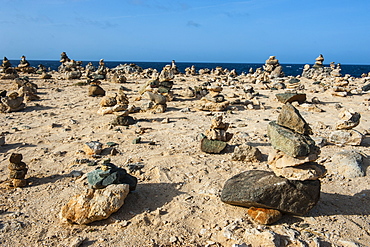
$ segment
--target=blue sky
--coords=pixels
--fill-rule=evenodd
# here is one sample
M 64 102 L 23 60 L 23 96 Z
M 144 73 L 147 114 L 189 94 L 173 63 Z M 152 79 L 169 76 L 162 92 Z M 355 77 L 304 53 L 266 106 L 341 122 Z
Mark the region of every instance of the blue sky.
M 275 55 L 281 63 L 313 63 L 318 54 L 324 54 L 325 63 L 335 62 L 345 64 L 370 64 L 370 0 L 312 0 L 308 1 L 292 0 L 257 0 L 233 1 L 207 0 L 203 1 L 187 0 L 106 0 L 0 0 L 0 57 L 5 56 L 9 59 L 18 59 L 25 54 L 29 60 L 59 60 L 61 51 L 66 51 L 69 57 L 76 60 L 95 61 L 103 58 L 107 61 L 170 61 L 174 59 L 179 62 L 229 62 L 262 63 L 271 55 Z

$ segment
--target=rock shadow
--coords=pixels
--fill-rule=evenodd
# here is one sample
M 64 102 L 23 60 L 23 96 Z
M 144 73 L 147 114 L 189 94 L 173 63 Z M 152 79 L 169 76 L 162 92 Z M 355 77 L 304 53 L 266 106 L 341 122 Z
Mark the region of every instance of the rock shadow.
M 355 215 L 370 216 L 370 204 L 368 203 L 370 200 L 370 190 L 364 190 L 352 196 L 333 193 L 329 193 L 321 192 L 320 200 L 316 206 L 311 210 L 307 216 L 315 217 L 318 216 L 343 215 Z
M 177 189 L 178 183 L 154 183 L 142 184 L 138 183 L 136 190 L 132 192 L 126 197 L 125 202 L 121 209 L 114 214 L 113 215 L 115 219 L 120 220 L 129 220 L 137 215 L 141 214 L 148 211 L 154 211 L 159 208 L 173 200 L 173 198 L 182 194 L 184 194 Z M 101 221 L 94 224 L 104 224 L 104 221 Z
M 26 187 L 33 187 L 38 186 L 44 184 L 50 183 L 54 183 L 58 180 L 66 177 L 70 177 L 70 175 L 68 174 L 61 175 L 59 174 L 54 174 L 56 175 L 52 175 L 45 177 L 38 177 L 32 176 L 34 177 L 27 177 L 26 175 L 27 182 L 28 180 L 28 186 Z
M 37 146 L 32 144 L 18 143 L 6 144 L 8 143 L 4 144 L 6 145 L 0 146 L 0 153 L 5 153 L 13 149 L 16 149 L 22 147 L 35 147 Z

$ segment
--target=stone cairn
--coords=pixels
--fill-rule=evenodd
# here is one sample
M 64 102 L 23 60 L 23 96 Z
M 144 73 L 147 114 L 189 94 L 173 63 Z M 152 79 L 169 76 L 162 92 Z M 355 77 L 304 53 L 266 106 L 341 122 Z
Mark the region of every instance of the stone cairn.
M 101 106 L 99 110 L 98 109 L 98 114 L 105 115 L 105 114 L 109 114 L 117 112 L 120 112 L 120 114 L 127 114 L 133 110 L 134 106 L 131 106 L 129 110 L 129 100 L 127 96 L 123 87 L 120 87 L 118 91 L 119 92 L 112 95 L 108 95 L 103 97 L 99 104 Z
M 227 142 L 230 141 L 234 134 L 227 132 L 228 126 L 229 128 L 229 123 L 224 123 L 223 121 L 223 117 L 224 116 L 220 115 L 212 119 L 212 123 L 210 127 L 211 128 L 207 130 L 205 135 L 202 134 L 201 146 L 201 150 L 204 152 L 209 153 L 216 153 L 214 154 L 220 153 L 224 150 L 227 145 Z
M 219 85 L 211 85 L 206 87 L 207 92 L 208 92 L 205 96 L 201 98 L 202 103 L 198 104 L 198 109 L 204 111 L 223 111 L 229 106 L 230 102 L 226 100 L 224 95 L 221 94 L 222 90 L 223 90 L 221 86 Z
M 19 97 L 24 97 L 25 101 L 27 102 L 37 100 L 41 99 L 40 98 L 37 94 L 37 90 L 38 88 L 37 84 L 34 83 L 29 80 L 29 77 L 25 76 L 21 78 L 16 78 L 14 81 L 17 87 L 18 91 Z
M 58 68 L 58 71 L 65 74 L 65 79 L 69 80 L 72 79 L 78 79 L 82 76 L 82 72 L 83 68 L 81 65 L 82 65 L 82 61 L 76 61 L 72 59 L 73 60 L 71 60 L 64 51 L 63 53 L 62 51 L 60 60 L 61 64 Z
M 324 62 L 324 58 L 322 54 L 320 54 L 316 59 L 315 63 L 311 68 L 309 64 L 306 64 L 303 69 L 302 74 L 301 76 L 307 78 L 315 80 L 321 80 L 325 78 L 330 78 L 332 77 L 337 78 L 342 76 L 340 72 L 341 72 L 341 66 L 339 63 L 336 65 L 332 62 L 329 67 L 325 67 L 323 63 Z
M 349 145 L 358 146 L 362 144 L 363 136 L 359 131 L 352 129 L 359 125 L 361 116 L 360 113 L 356 112 L 352 109 L 343 109 L 338 116 L 341 119 L 336 123 L 335 128 L 336 130 L 331 133 L 329 137 L 329 141 L 335 144 L 340 145 Z
M 16 153 L 12 153 L 9 159 L 9 165 L 8 167 L 10 171 L 9 177 L 11 180 L 11 186 L 16 187 L 23 187 L 27 185 L 27 181 L 25 178 L 26 175 L 28 170 L 27 165 L 23 162 L 22 161 L 23 157 L 22 154 Z
M 324 175 L 326 171 L 323 167 L 314 162 L 318 157 L 320 150 L 309 136 L 312 132 L 310 127 L 291 104 L 287 103 L 283 108 L 279 116 L 277 121 L 270 122 L 268 128 L 268 135 L 271 141 L 272 146 L 276 149 L 269 157 L 269 163 L 273 171 L 251 170 L 238 174 L 226 181 L 221 196 L 221 200 L 226 203 L 233 205 L 248 207 L 248 214 L 254 221 L 260 224 L 271 224 L 280 219 L 283 213 L 287 213 L 297 215 L 304 215 L 316 205 L 320 196 L 320 181 L 317 179 Z
M 36 72 L 36 68 L 30 66 L 30 63 L 27 61 L 25 56 L 23 55 L 21 58 L 21 60 L 19 64 L 15 69 L 18 71 L 25 73 L 34 73 Z
M 19 77 L 17 73 L 16 69 L 13 68 L 9 60 L 5 57 L 4 56 L 2 63 L 0 67 L 0 79 L 14 79 Z
M 21 98 L 17 92 L 13 92 L 6 96 L 6 91 L 2 91 L 5 92 L 5 96 L 3 95 L 0 96 L 0 112 L 6 113 L 20 111 L 24 109 L 26 105 L 23 103 L 24 99 L 22 96 Z
M 100 59 L 98 68 L 97 69 L 94 73 L 92 73 L 88 76 L 89 78 L 102 80 L 106 79 L 108 71 L 108 69 L 105 64 L 104 59 Z

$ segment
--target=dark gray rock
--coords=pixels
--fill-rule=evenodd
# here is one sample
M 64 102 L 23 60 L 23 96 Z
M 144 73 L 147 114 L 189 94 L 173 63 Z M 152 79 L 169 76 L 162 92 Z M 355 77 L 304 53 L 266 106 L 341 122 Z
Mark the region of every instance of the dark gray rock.
M 268 126 L 268 134 L 271 143 L 274 148 L 283 152 L 293 157 L 297 157 L 308 156 L 312 152 L 316 150 L 315 142 L 308 136 L 303 135 L 296 133 L 293 131 L 277 124 L 276 121 L 271 121 Z
M 296 101 L 300 103 L 304 103 L 306 100 L 306 94 L 292 93 L 280 93 L 275 95 L 279 102 L 285 103 L 289 102 L 290 103 Z
M 222 141 L 216 140 L 211 140 L 205 137 L 201 141 L 201 149 L 202 151 L 207 153 L 216 154 L 220 153 L 224 150 L 227 145 L 227 143 Z
M 282 108 L 277 120 L 277 124 L 288 128 L 300 134 L 307 135 L 311 135 L 312 133 L 313 135 L 312 130 L 306 121 L 302 117 L 297 109 L 289 103 L 286 103 Z
M 117 116 L 117 117 L 112 123 L 113 125 L 126 126 L 132 125 L 136 123 L 136 121 L 133 117 L 129 116 Z
M 273 172 L 258 170 L 251 170 L 239 174 L 227 180 L 222 191 L 221 198 L 222 201 L 228 204 L 247 207 L 272 208 L 284 212 L 299 215 L 303 215 L 310 211 L 318 202 L 320 195 L 320 189 L 321 185 L 319 180 L 308 180 L 304 181 L 294 180 L 290 180 L 281 177 L 277 177 Z
M 88 183 L 89 183 L 91 187 L 95 189 L 99 189 L 107 187 L 108 185 L 115 184 L 128 184 L 130 188 L 130 192 L 136 189 L 137 182 L 137 178 L 127 173 L 125 169 L 120 168 L 111 163 L 105 163 L 102 167 L 95 170 L 87 174 Z

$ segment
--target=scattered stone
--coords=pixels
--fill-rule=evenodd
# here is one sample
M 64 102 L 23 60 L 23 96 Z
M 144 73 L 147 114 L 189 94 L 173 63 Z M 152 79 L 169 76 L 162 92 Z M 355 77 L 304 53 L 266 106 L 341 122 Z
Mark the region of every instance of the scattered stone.
M 361 145 L 361 143 L 363 139 L 363 135 L 359 132 L 355 130 L 351 129 L 349 130 L 337 130 L 332 132 L 329 137 L 329 141 L 332 143 L 340 145 L 348 145 L 357 146 Z
M 306 100 L 306 94 L 292 93 L 280 93 L 275 95 L 279 102 L 284 103 L 291 103 L 295 101 L 299 102 L 300 103 L 304 103 Z
M 129 192 L 129 184 L 112 184 L 103 189 L 97 190 L 89 189 L 84 193 L 80 195 L 74 196 L 66 205 L 62 207 L 60 214 L 61 221 L 64 223 L 88 224 L 95 221 L 106 219 L 113 213 L 119 210 L 124 203 L 124 199 L 125 199 Z
M 120 115 L 122 116 L 118 116 L 112 121 L 112 125 L 127 126 L 132 125 L 136 123 L 136 121 L 133 117 L 129 116 Z
M 353 128 L 359 125 L 361 116 L 359 113 L 355 112 L 351 109 L 349 110 L 344 110 L 339 113 L 339 118 L 341 119 L 340 121 L 336 123 L 335 129 L 340 130 L 348 130 Z
M 88 91 L 88 96 L 93 96 L 91 97 L 100 96 L 105 96 L 106 93 L 104 89 L 98 85 L 94 84 L 92 85 L 90 85 Z
M 93 141 L 85 143 L 84 148 L 85 153 L 88 155 L 98 155 L 102 152 L 102 148 L 103 144 L 97 141 Z
M 247 212 L 248 214 L 256 223 L 266 225 L 272 224 L 279 220 L 282 216 L 281 212 L 277 210 L 272 209 L 260 208 L 250 207 Z
M 251 170 L 236 175 L 226 181 L 221 194 L 221 200 L 228 204 L 246 207 L 270 208 L 278 210 L 282 212 L 300 215 L 304 215 L 316 205 L 320 196 L 320 180 L 308 180 L 304 181 L 292 180 L 276 176 L 273 172 L 258 170 Z
M 280 235 L 272 231 L 268 230 L 269 231 L 260 232 L 256 229 L 252 229 L 250 230 L 245 232 L 246 245 L 247 244 L 249 245 L 247 246 L 260 247 L 278 247 L 282 246 L 281 244 L 281 240 Z
M 232 155 L 231 159 L 236 161 L 255 162 L 262 161 L 262 154 L 258 148 L 245 144 L 243 144 L 243 145 L 235 147 L 234 153 Z
M 354 150 L 345 150 L 347 151 L 342 151 L 337 153 L 332 157 L 331 162 L 325 164 L 330 172 L 331 173 L 337 173 L 347 178 L 350 178 L 361 177 L 365 176 L 365 173 L 363 165 L 363 156 L 358 152 Z

